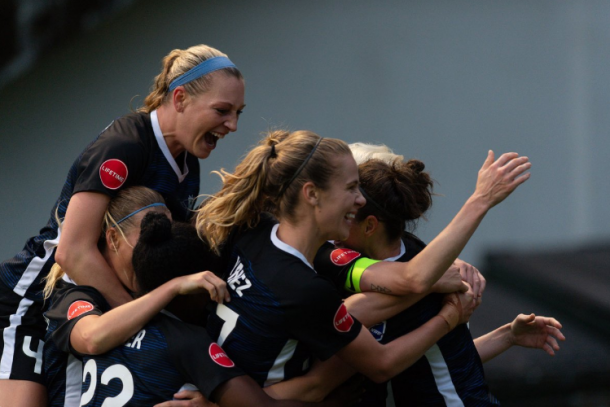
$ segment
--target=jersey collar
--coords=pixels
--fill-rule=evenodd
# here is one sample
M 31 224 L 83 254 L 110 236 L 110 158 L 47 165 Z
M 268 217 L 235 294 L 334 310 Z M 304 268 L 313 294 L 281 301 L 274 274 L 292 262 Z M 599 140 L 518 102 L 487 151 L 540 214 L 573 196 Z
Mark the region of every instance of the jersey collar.
M 153 129 L 157 143 L 163 154 L 170 165 L 176 174 L 180 182 L 182 182 L 188 174 L 189 170 L 187 166 L 186 159 L 188 154 L 189 153 L 185 152 L 184 157 L 183 170 L 181 171 L 176 161 L 170 152 L 166 142 L 161 131 L 159 124 L 156 109 L 150 113 L 150 116 Z
M 271 234 L 271 240 L 274 245 L 279 249 L 296 257 L 301 260 L 315 272 L 315 270 L 311 264 L 307 260 L 303 254 L 296 249 L 289 245 L 281 241 L 277 236 L 277 231 L 280 224 L 275 224 L 272 229 Z
M 401 242 L 401 246 L 400 253 L 396 256 L 385 259 L 384 261 L 395 261 L 402 257 L 406 252 L 406 248 L 401 238 L 400 244 Z

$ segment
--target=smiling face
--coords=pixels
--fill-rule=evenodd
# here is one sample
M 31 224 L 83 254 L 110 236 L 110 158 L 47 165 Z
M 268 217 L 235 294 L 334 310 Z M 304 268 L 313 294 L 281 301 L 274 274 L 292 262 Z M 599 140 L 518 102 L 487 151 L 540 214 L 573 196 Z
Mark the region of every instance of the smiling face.
M 237 130 L 238 119 L 244 107 L 244 98 L 245 88 L 243 80 L 220 72 L 211 73 L 212 77 L 211 85 L 206 92 L 196 95 L 188 95 L 181 86 L 174 91 L 182 94 L 177 106 L 178 113 L 175 124 L 175 137 L 167 142 L 174 158 L 184 150 L 201 159 L 207 158 L 216 145 L 217 141 L 229 133 Z
M 360 192 L 359 187 L 358 168 L 351 154 L 343 154 L 334 158 L 332 162 L 335 172 L 329 183 L 328 188 L 319 192 L 318 202 L 316 208 L 316 220 L 320 231 L 324 240 L 343 240 L 348 238 L 357 210 L 366 203 L 365 199 Z

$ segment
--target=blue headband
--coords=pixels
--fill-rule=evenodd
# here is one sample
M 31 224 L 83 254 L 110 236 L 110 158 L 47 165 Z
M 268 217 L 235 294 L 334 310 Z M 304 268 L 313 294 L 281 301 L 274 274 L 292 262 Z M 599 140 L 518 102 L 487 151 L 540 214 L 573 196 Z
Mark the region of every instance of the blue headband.
M 172 81 L 169 86 L 169 91 L 173 91 L 178 86 L 183 85 L 203 76 L 215 71 L 226 68 L 238 68 L 226 57 L 220 56 L 207 59 Z
M 117 222 L 116 222 L 114 226 L 116 226 L 129 218 L 142 211 L 149 208 L 153 207 L 162 206 L 166 207 L 167 206 L 163 203 L 155 203 L 148 205 L 141 208 L 129 214 L 121 219 Z

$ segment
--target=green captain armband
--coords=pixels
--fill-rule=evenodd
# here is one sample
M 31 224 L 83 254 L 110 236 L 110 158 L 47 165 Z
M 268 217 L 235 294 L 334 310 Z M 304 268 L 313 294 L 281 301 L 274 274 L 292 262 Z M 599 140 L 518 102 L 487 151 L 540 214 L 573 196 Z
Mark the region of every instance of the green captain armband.
M 354 293 L 361 293 L 360 285 L 360 281 L 364 271 L 373 264 L 380 262 L 380 260 L 375 260 L 367 258 L 360 258 L 354 262 L 352 266 L 347 273 L 347 277 L 345 282 L 344 287 L 347 291 Z

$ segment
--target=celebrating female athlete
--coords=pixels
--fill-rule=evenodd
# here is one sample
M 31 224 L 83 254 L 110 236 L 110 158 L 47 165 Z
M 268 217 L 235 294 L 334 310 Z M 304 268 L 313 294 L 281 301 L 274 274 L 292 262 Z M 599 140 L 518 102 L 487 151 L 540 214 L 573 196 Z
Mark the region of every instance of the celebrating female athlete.
M 426 213 L 432 203 L 432 181 L 422 162 L 417 160 L 403 161 L 403 157 L 392 153 L 387 147 L 357 143 L 349 145 L 359 165 L 360 187 L 367 200 L 366 205 L 358 211 L 347 239 L 335 242 L 336 246 L 327 243 L 319 252 L 314 263 L 317 271 L 332 278 L 339 286 L 352 292 L 369 291 L 371 286 L 383 286 L 388 294 L 399 290 L 398 275 L 391 279 L 385 274 L 376 274 L 387 261 L 408 262 L 426 246 L 412 234 L 405 232 L 406 227 L 413 232 L 416 221 Z M 553 318 L 520 315 L 513 322 L 473 341 L 467 325 L 460 325 L 441 339 L 412 366 L 392 379 L 393 396 L 397 406 L 418 405 L 498 405 L 497 401 L 490 393 L 485 380 L 482 364 L 514 345 L 542 348 L 551 355 L 559 349 L 557 341 L 565 339 L 559 329 L 561 325 Z M 371 299 L 351 297 L 348 310 L 358 316 L 366 313 L 370 319 L 384 303 L 391 310 L 390 303 L 417 303 L 370 329 L 381 343 L 386 343 L 413 330 L 434 316 L 442 306 L 442 295 L 432 293 L 427 295 L 410 295 L 404 298 L 381 296 L 378 304 L 372 306 Z M 369 385 L 363 406 L 385 406 L 386 386 Z M 340 262 L 335 259 L 342 255 L 345 260 Z M 386 261 L 377 263 L 369 258 Z
M 241 73 L 224 53 L 203 44 L 184 50 L 174 50 L 164 58 L 162 71 L 155 79 L 153 88 L 139 111 L 113 121 L 75 160 L 48 222 L 39 235 L 30 239 L 19 254 L 0 265 L 0 328 L 2 332 L 0 347 L 0 406 L 20 406 L 43 405 L 45 395 L 41 366 L 43 338 L 46 325 L 43 319 L 42 281 L 56 260 L 76 283 L 94 286 L 114 307 L 132 299 L 109 266 L 97 247 L 104 212 L 110 199 L 124 187 L 142 185 L 161 192 L 175 219 L 187 218 L 193 202 L 199 191 L 199 159 L 205 159 L 216 146 L 217 141 L 237 129 L 238 118 L 244 106 L 244 83 Z M 56 217 L 64 220 L 60 234 Z
M 312 354 L 323 360 L 335 355 L 376 381 L 387 380 L 411 365 L 435 342 L 465 320 L 459 309 L 473 303 L 472 297 L 464 296 L 457 302 L 446 302 L 437 315 L 412 332 L 382 346 L 348 313 L 337 292 L 329 282 L 317 274 L 311 265 L 318 249 L 325 241 L 346 239 L 357 211 L 366 203 L 359 189 L 358 168 L 347 145 L 339 140 L 322 138 L 306 130 L 290 133 L 278 131 L 270 134 L 246 156 L 233 173 L 222 171 L 223 187 L 198 213 L 197 223 L 200 234 L 231 263 L 226 276 L 231 298 L 231 303 L 218 305 L 208 324 L 210 332 L 233 360 L 263 386 L 301 375 L 308 370 Z M 503 200 L 519 185 L 530 177 L 525 173 L 530 167 L 528 159 L 513 153 L 504 154 L 496 161 L 491 150 L 480 171 L 475 192 L 445 230 L 409 263 L 392 263 L 404 274 L 413 276 L 415 284 L 422 292 L 428 291 L 453 262 L 489 209 Z M 280 223 L 262 214 L 266 209 L 272 211 Z

